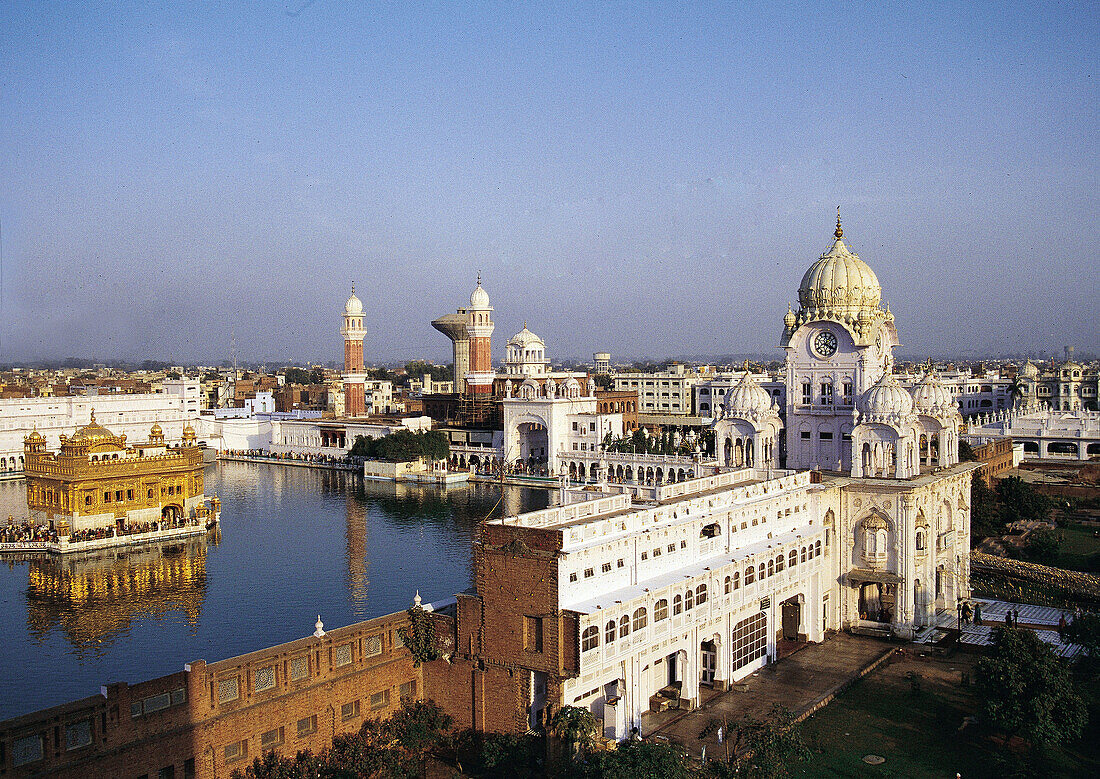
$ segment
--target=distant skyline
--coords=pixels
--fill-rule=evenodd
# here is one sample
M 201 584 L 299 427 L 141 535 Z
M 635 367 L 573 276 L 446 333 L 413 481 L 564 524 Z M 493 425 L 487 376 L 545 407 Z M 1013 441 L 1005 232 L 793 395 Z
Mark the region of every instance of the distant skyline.
M 465 304 L 480 270 L 495 310 L 494 358 L 524 321 L 546 341 L 551 358 L 582 359 L 605 349 L 618 361 L 681 355 L 776 354 L 784 314 L 806 269 L 828 245 L 839 203 L 848 244 L 876 272 L 898 324 L 902 354 L 963 355 L 1096 350 L 1100 324 L 1097 93 L 1100 10 L 1095 4 L 917 3 L 890 9 L 870 4 L 578 3 L 519 6 L 489 3 L 370 5 L 332 0 L 204 4 L 2 2 L 0 130 L 0 364 L 80 357 L 215 363 L 233 357 L 281 362 L 329 361 L 341 355 L 340 317 L 353 280 L 366 308 L 366 360 L 448 359 L 450 345 L 428 322 Z

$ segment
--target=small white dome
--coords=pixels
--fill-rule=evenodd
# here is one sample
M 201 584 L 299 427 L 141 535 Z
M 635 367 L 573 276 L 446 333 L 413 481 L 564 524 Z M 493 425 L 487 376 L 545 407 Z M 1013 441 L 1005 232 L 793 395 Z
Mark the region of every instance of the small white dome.
M 955 403 L 950 391 L 933 373 L 929 372 L 914 386 L 912 391 L 914 408 L 917 412 L 932 415 L 950 413 L 956 409 Z
M 470 309 L 483 310 L 490 307 L 490 300 L 488 295 L 481 285 L 480 278 L 479 279 L 477 285 L 470 298 Z
M 507 345 L 526 349 L 533 346 L 540 346 L 545 347 L 544 341 L 538 336 L 529 330 L 525 321 L 523 329 L 509 340 Z
M 724 412 L 727 417 L 745 417 L 756 414 L 765 414 L 772 406 L 772 399 L 768 392 L 759 386 L 751 373 L 746 373 L 738 384 L 728 390 L 724 399 Z
M 351 316 L 360 316 L 363 312 L 363 305 L 361 301 L 355 294 L 353 285 L 351 295 L 347 301 L 345 307 L 345 314 Z
M 904 388 L 900 384 L 892 373 L 885 373 L 880 380 L 860 397 L 858 406 L 861 413 L 866 416 L 873 417 L 898 416 L 909 416 L 913 410 L 913 396 Z

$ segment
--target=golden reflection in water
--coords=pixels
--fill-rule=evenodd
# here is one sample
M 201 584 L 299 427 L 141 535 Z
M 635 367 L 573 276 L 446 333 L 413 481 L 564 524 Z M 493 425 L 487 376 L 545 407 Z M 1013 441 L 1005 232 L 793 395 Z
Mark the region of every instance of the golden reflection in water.
M 367 553 L 367 514 L 366 507 L 352 489 L 345 492 L 346 518 L 346 561 L 348 574 L 347 585 L 353 604 L 353 608 L 357 615 L 365 608 L 369 583 Z
M 115 550 L 77 558 L 42 558 L 29 561 L 28 624 L 32 634 L 43 638 L 53 627 L 59 627 L 76 647 L 84 647 L 104 643 L 117 636 L 128 633 L 134 620 L 150 616 L 159 617 L 175 611 L 183 614 L 192 630 L 197 626 L 206 590 L 206 540 L 196 540 L 133 550 Z

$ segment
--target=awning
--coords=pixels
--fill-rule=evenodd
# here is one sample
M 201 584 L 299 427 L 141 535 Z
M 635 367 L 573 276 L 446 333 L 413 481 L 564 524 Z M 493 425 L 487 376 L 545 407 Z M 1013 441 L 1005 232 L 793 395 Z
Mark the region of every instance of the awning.
M 898 584 L 902 583 L 902 579 L 896 574 L 884 571 L 876 571 L 864 569 L 853 569 L 847 573 L 848 582 L 868 582 L 888 584 Z

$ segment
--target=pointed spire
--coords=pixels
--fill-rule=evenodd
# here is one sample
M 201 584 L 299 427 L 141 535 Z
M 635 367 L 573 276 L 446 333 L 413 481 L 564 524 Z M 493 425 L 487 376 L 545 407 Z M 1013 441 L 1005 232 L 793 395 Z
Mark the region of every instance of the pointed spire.
M 321 638 L 325 636 L 325 632 L 323 629 L 323 623 L 321 620 L 320 615 L 318 615 L 315 625 L 314 637 Z
M 838 204 L 837 209 L 837 217 L 836 228 L 834 232 L 835 239 L 841 239 L 843 236 L 843 232 L 841 224 L 840 207 Z
M 356 282 L 352 281 L 351 286 L 351 293 L 354 297 L 355 293 L 355 283 Z
M 90 420 L 91 423 L 95 423 L 96 419 L 95 418 L 95 412 L 94 407 L 91 409 Z
M 480 269 L 477 274 L 477 286 L 481 287 L 481 274 Z

